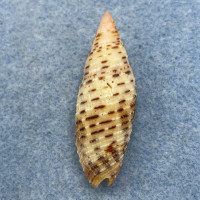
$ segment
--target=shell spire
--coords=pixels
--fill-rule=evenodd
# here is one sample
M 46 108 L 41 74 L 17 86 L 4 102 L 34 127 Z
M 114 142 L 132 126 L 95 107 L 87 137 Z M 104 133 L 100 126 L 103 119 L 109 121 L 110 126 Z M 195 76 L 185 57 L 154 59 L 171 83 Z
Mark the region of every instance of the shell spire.
M 112 17 L 108 11 L 106 11 L 102 18 L 98 28 L 97 33 L 100 33 L 109 31 L 113 31 L 117 30 L 116 27 L 115 23 Z
M 88 56 L 85 66 L 84 75 L 79 91 L 76 108 L 76 142 L 77 150 L 84 173 L 93 187 L 97 187 L 105 179 L 107 179 L 107 184 L 110 185 L 114 182 L 119 172 L 122 162 L 130 137 L 132 131 L 132 127 L 135 109 L 136 97 L 135 81 L 131 66 L 128 61 L 128 57 L 125 49 L 115 25 L 115 23 L 108 10 L 103 16 L 99 25 L 96 36 L 93 43 L 91 51 Z

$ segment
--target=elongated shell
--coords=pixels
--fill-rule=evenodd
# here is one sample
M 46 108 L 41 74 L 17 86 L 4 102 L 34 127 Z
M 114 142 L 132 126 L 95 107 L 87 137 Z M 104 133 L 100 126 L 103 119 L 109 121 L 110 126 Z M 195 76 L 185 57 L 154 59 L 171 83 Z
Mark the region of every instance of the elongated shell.
M 118 175 L 131 133 L 135 108 L 136 98 L 135 81 L 132 70 L 128 61 L 128 57 L 125 49 L 122 43 L 114 22 L 108 11 L 103 16 L 93 43 L 92 48 L 85 65 L 84 77 L 81 84 L 77 100 L 76 113 L 76 142 L 79 158 L 85 174 L 92 186 L 97 187 L 106 177 L 108 185 L 112 184 Z

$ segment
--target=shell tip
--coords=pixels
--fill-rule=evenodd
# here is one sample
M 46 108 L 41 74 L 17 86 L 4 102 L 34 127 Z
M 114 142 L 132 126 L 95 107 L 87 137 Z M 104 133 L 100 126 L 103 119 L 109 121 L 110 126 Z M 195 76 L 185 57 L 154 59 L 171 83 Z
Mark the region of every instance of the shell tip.
M 110 11 L 106 11 L 103 16 L 101 20 L 100 24 L 98 28 L 97 33 L 105 32 L 110 31 L 116 30 L 115 22 L 114 21 L 110 13 L 108 12 Z

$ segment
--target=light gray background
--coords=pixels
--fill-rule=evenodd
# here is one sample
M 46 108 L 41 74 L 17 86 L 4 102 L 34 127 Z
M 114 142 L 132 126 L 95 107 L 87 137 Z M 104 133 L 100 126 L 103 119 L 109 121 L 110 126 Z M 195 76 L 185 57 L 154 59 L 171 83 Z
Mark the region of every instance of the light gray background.
M 144 0 L 122 1 L 115 0 L 107 1 L 102 0 L 88 1 L 62 0 L 0 0 L 0 7 L 0 200 L 57 200 L 76 199 L 115 200 L 119 199 L 136 200 L 166 200 L 195 200 L 200 199 L 199 189 L 200 185 L 200 88 L 200 2 L 196 0 L 180 1 L 167 0 L 153 1 Z M 75 140 L 75 125 L 74 121 L 76 98 L 83 74 L 83 68 L 101 17 L 106 10 L 110 11 L 115 21 L 128 53 L 130 62 L 133 68 L 136 80 L 138 97 L 133 131 L 121 171 L 114 184 L 109 188 L 104 181 L 97 189 L 92 188 L 84 176 L 76 151 Z

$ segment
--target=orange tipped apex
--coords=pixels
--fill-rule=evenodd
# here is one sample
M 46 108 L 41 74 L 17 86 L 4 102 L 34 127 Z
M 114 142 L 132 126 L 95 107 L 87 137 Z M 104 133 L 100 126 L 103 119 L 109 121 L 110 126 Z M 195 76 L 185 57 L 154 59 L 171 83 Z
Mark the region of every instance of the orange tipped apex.
M 108 11 L 106 11 L 102 18 L 99 26 L 97 32 L 98 33 L 110 31 L 112 31 L 116 30 L 115 22 L 114 21 L 111 15 Z

